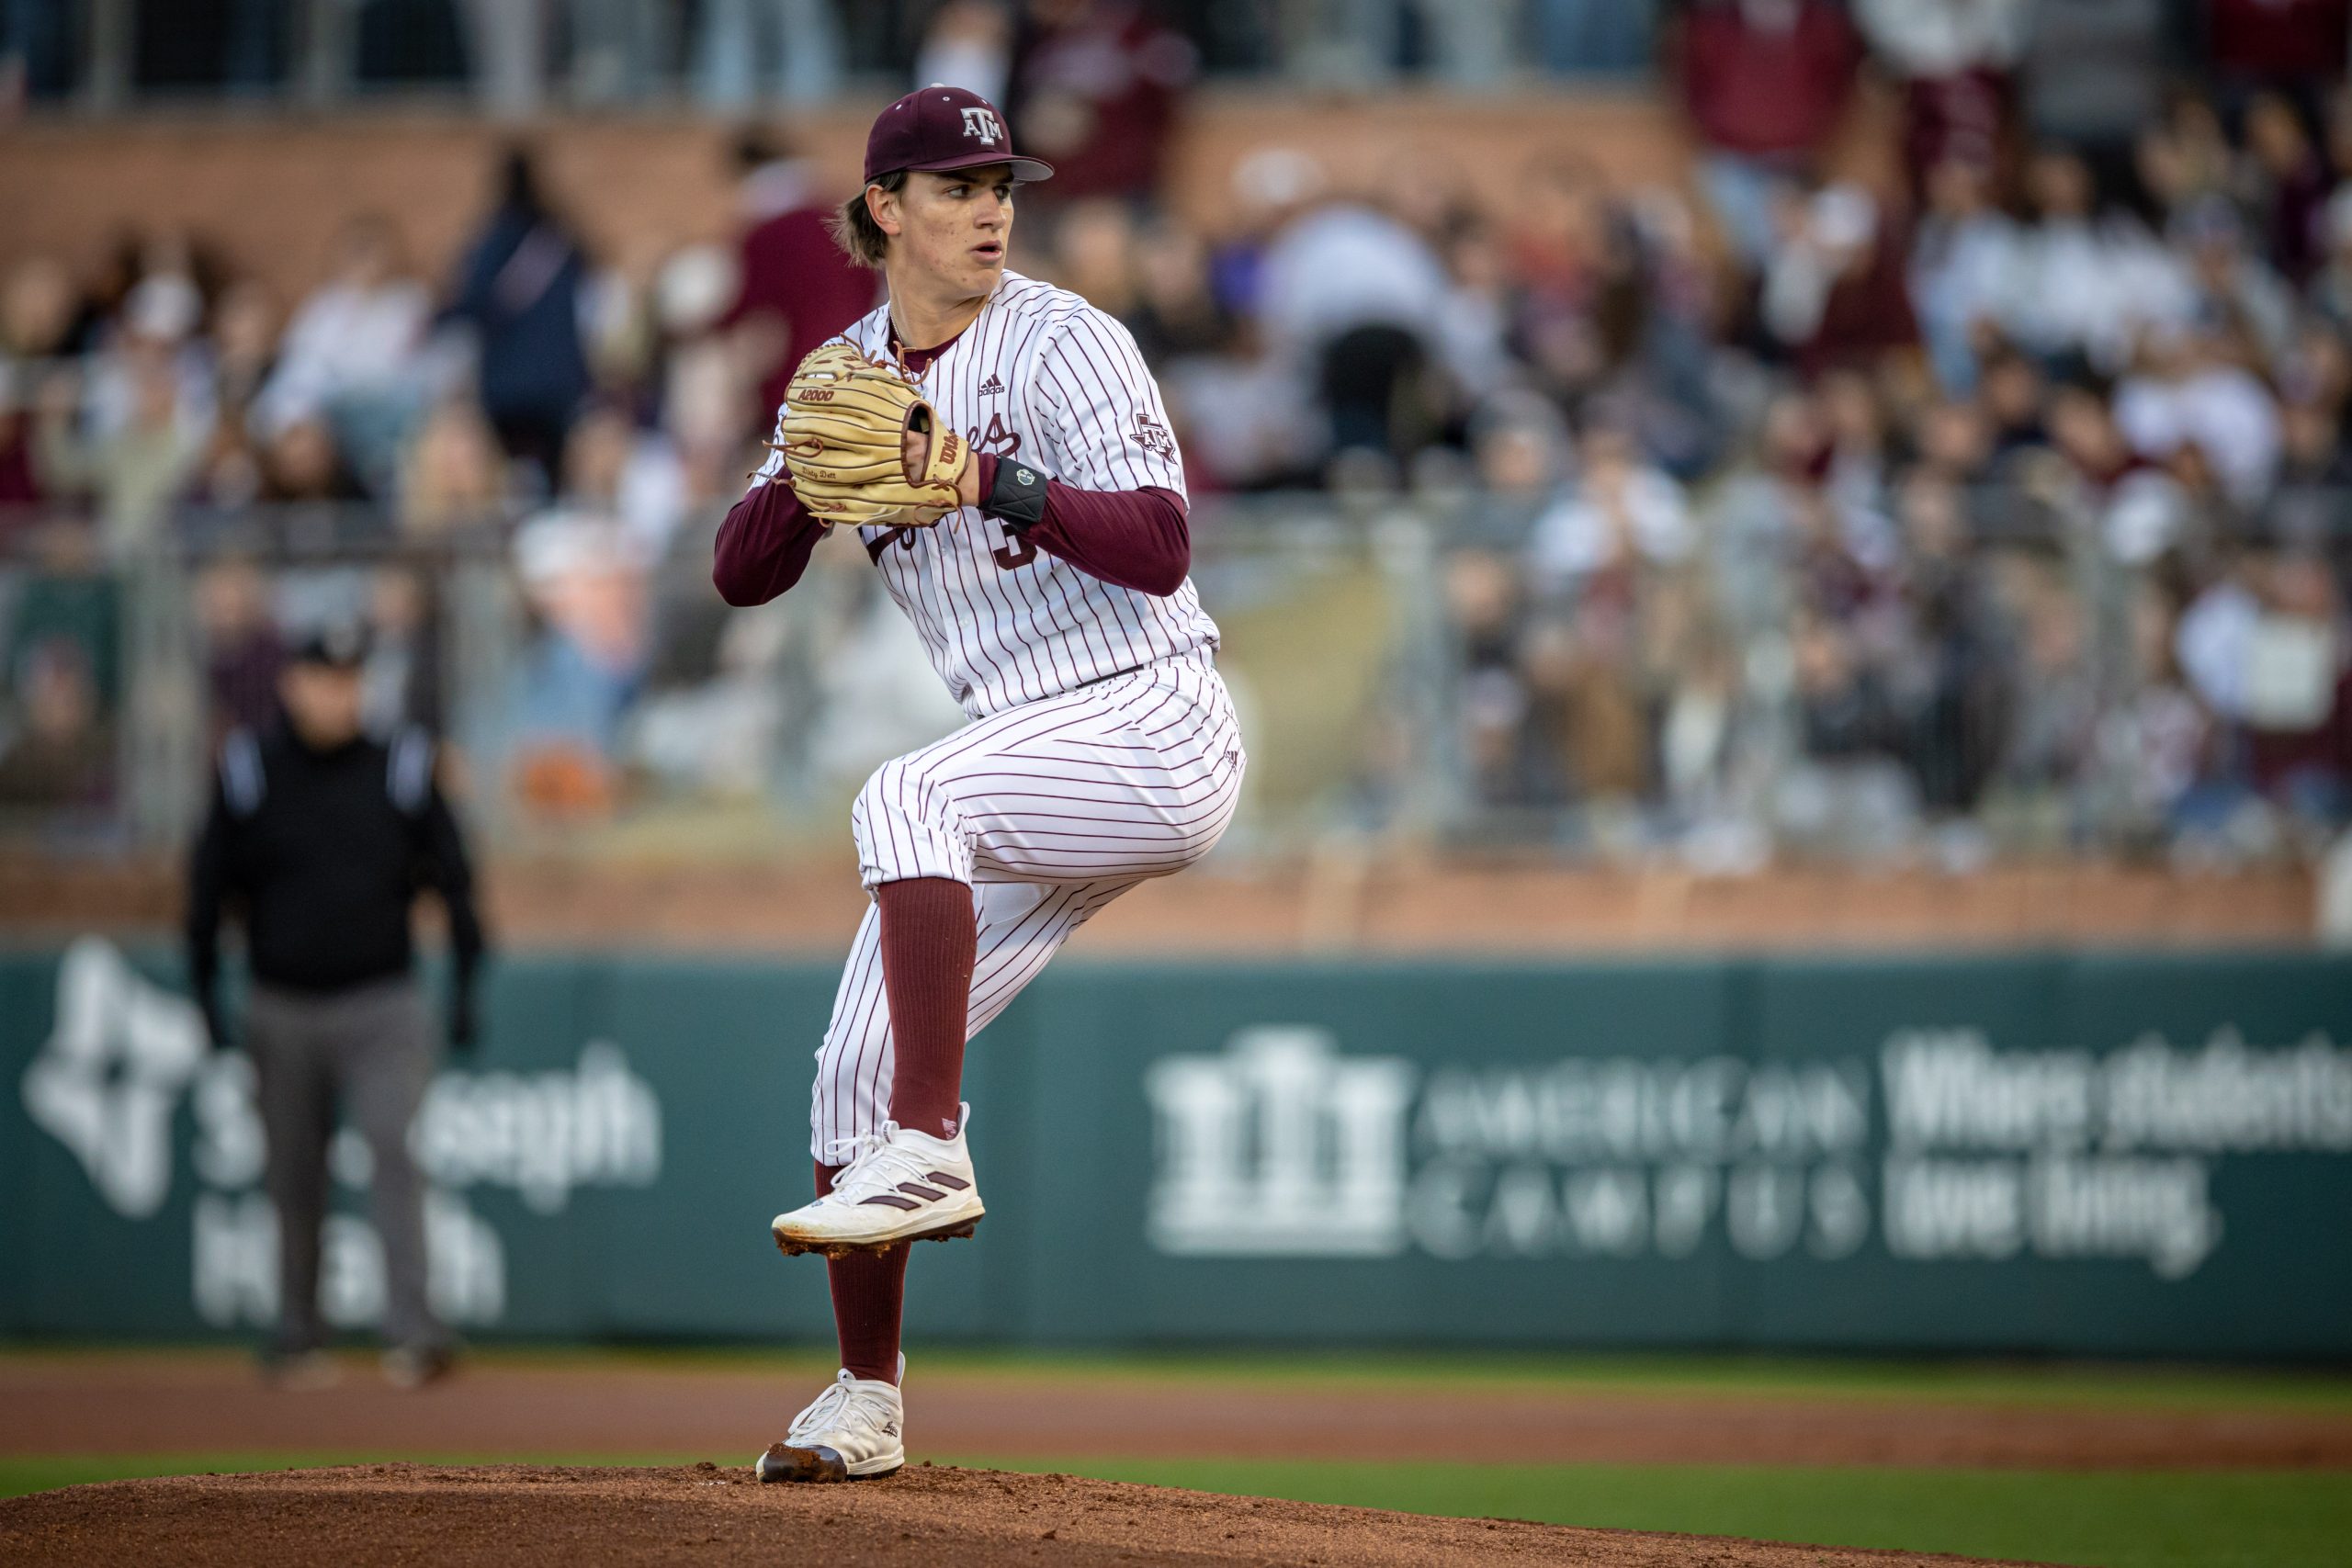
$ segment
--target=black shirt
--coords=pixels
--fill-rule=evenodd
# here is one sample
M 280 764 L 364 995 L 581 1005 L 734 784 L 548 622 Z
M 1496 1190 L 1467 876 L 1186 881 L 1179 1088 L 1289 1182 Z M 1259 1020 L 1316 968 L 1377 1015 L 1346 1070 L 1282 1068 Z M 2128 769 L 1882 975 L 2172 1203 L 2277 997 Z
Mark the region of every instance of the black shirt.
M 214 1018 L 220 919 L 233 906 L 246 928 L 249 969 L 256 980 L 290 990 L 327 993 L 407 973 L 413 965 L 412 906 L 420 890 L 436 891 L 447 912 L 455 967 L 453 1006 L 466 1008 L 483 944 L 467 859 L 456 820 L 432 777 L 432 746 L 420 730 L 406 731 L 390 746 L 363 738 L 324 751 L 311 750 L 282 725 L 263 739 L 234 732 L 224 748 L 219 787 L 193 855 L 187 923 L 191 978 L 198 998 Z

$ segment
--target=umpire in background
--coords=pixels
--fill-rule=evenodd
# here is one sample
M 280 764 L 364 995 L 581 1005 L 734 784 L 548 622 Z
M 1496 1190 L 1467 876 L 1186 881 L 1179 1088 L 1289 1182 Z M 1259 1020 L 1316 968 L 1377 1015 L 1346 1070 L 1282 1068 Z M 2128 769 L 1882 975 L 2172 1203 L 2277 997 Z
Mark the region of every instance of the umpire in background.
M 372 1200 L 385 1264 L 384 1371 L 394 1383 L 416 1387 L 449 1369 L 451 1345 L 428 1306 L 422 1180 L 406 1139 L 437 1055 L 413 962 L 412 906 L 420 890 L 435 890 L 446 908 L 454 959 L 447 1023 L 451 1048 L 467 1052 L 474 1037 L 473 988 L 484 946 L 461 833 L 435 783 L 434 744 L 422 729 L 404 729 L 385 745 L 362 733 L 363 632 L 338 626 L 303 640 L 279 679 L 283 720 L 264 735 L 232 730 L 222 747 L 218 790 L 192 857 L 187 928 L 191 980 L 216 1047 L 229 1045 L 218 987 L 220 921 L 232 908 L 245 927 L 251 988 L 242 1043 L 254 1065 L 266 1141 L 266 1183 L 279 1223 L 281 1318 L 265 1365 L 289 1386 L 332 1381 L 318 1303 L 322 1227 L 329 1196 L 328 1146 L 339 1103 L 362 1132 L 373 1156 Z

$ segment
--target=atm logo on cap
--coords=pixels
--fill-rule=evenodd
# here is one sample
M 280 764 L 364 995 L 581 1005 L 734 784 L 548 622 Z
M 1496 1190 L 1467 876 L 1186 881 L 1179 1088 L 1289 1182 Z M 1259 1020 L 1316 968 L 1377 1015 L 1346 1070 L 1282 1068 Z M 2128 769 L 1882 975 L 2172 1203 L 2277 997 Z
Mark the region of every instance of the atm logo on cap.
M 1001 140 L 1001 127 L 994 113 L 987 107 L 968 107 L 961 110 L 965 134 L 992 145 Z

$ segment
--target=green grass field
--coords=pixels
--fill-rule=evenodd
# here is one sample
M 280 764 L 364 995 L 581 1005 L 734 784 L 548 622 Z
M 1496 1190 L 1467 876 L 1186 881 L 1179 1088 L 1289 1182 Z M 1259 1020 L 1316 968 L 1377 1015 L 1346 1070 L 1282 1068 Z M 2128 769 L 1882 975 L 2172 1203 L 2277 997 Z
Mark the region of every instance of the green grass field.
M 2082 1472 L 1762 1465 L 1480 1465 L 1436 1462 L 1125 1461 L 967 1451 L 936 1461 L 1436 1514 L 1944 1552 L 2111 1568 L 2342 1568 L 2352 1562 L 2352 1474 L 2332 1471 Z M 2352 1375 L 2233 1370 L 1815 1361 L 1774 1358 L 1351 1355 L 1091 1356 L 930 1352 L 930 1369 L 1035 1385 L 1057 1380 L 1278 1383 L 1300 1386 L 1488 1387 L 1670 1395 L 1749 1393 L 2163 1411 L 2281 1410 L 2352 1414 Z M 108 1478 L 424 1459 L 434 1462 L 686 1463 L 708 1455 L 225 1452 L 133 1457 L 0 1457 L 0 1496 Z M 658 1364 L 818 1369 L 807 1353 L 723 1350 L 587 1351 L 493 1350 L 486 1359 L 520 1365 Z
M 2009 1361 L 1935 1361 L 1776 1356 L 1465 1351 L 1184 1351 L 1102 1353 L 925 1348 L 923 1371 L 1000 1376 L 1017 1382 L 1241 1382 L 1317 1388 L 1507 1388 L 1533 1393 L 1850 1397 L 1894 1401 L 2189 1411 L 2291 1410 L 2352 1415 L 2352 1371 L 2179 1365 Z M 510 1347 L 494 1351 L 492 1359 L 520 1365 L 628 1364 L 763 1368 L 829 1376 L 834 1363 L 820 1352 L 725 1347 L 576 1348 Z
M 2118 1568 L 2342 1568 L 2352 1557 L 2352 1477 L 2324 1473 L 2167 1472 L 2099 1473 L 1775 1466 L 1493 1466 L 1305 1462 L 1272 1467 L 1219 1462 L 1017 1464 L 997 1461 L 999 1468 L 1042 1469 L 1204 1490 L 1473 1517 L 1498 1517 L 1585 1526 L 1921 1551 Z

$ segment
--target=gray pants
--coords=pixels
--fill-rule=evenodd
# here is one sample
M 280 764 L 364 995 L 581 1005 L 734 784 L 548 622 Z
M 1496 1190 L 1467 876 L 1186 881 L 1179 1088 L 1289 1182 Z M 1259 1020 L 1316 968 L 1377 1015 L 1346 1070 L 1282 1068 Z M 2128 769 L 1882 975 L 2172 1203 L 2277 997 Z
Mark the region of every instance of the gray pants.
M 382 1245 L 386 1281 L 385 1339 L 394 1345 L 432 1346 L 443 1337 L 427 1303 L 422 1180 L 406 1139 L 431 1073 L 433 1055 L 419 985 L 405 976 L 325 995 L 291 992 L 256 984 L 252 990 L 245 1028 L 246 1045 L 257 1073 L 260 1109 L 266 1137 L 266 1184 L 279 1221 L 281 1314 L 277 1348 L 289 1352 L 314 1348 L 324 1339 L 318 1302 L 322 1232 L 329 1194 L 328 1146 L 340 1104 L 356 1125 L 372 1152 L 372 1217 Z

